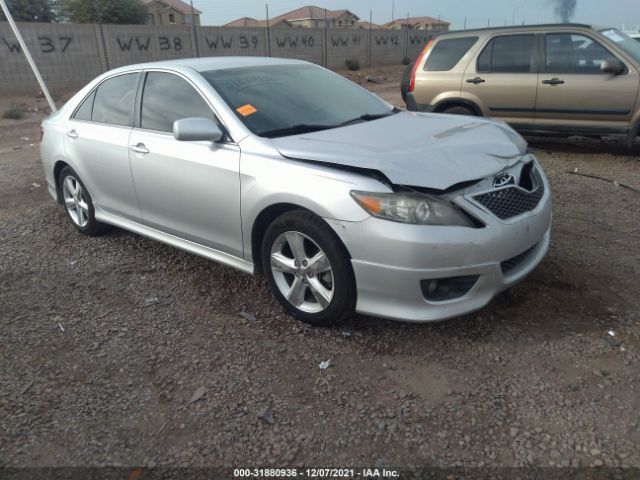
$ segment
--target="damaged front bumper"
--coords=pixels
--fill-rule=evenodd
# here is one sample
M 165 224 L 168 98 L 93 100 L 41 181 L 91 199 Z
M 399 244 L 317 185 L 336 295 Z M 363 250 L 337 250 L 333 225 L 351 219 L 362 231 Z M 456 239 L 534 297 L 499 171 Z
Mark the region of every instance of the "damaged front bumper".
M 548 250 L 551 232 L 551 197 L 547 180 L 543 178 L 545 193 L 535 209 L 508 222 L 502 221 L 471 201 L 466 202 L 465 208 L 486 223 L 484 228 L 444 227 L 401 224 L 371 217 L 361 222 L 344 222 L 327 219 L 350 252 L 356 280 L 358 297 L 356 309 L 359 313 L 399 320 L 417 322 L 439 321 L 465 314 L 484 307 L 494 296 L 523 279 L 540 263 Z

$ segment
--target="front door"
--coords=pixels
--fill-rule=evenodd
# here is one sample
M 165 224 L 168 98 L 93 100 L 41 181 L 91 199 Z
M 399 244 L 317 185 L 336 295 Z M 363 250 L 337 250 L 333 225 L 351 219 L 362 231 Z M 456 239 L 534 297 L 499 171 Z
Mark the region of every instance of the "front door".
M 492 37 L 483 49 L 476 62 L 470 64 L 464 74 L 461 88 L 465 98 L 469 98 L 480 105 L 485 115 L 505 121 L 515 127 L 533 125 L 536 91 L 538 81 L 536 36 L 532 34 L 511 34 Z
M 544 126 L 565 127 L 569 129 L 584 128 L 596 128 L 601 131 L 604 126 L 613 129 L 623 129 L 628 127 L 638 91 L 639 79 L 638 72 L 633 65 L 628 64 L 625 72 L 619 75 L 601 72 L 600 65 L 606 60 L 617 59 L 623 61 L 595 39 L 583 33 L 558 32 L 545 34 L 544 71 L 540 76 L 536 109 L 536 125 Z
M 148 72 L 141 100 L 139 128 L 134 128 L 130 140 L 131 169 L 142 212 L 143 224 L 187 240 L 239 257 L 243 255 L 240 213 L 239 146 L 230 143 L 196 142 L 177 141 L 173 135 L 173 124 L 176 120 L 193 117 L 204 117 L 216 120 L 212 110 L 204 99 L 186 79 L 173 73 L 161 72 Z

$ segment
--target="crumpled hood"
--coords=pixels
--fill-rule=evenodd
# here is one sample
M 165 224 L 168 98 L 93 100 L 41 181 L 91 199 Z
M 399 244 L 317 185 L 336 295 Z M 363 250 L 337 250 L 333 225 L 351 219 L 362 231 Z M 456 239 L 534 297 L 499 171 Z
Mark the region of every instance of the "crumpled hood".
M 339 128 L 298 135 L 271 139 L 274 145 L 282 155 L 286 157 L 381 171 L 393 184 L 430 188 L 443 190 L 457 183 L 484 178 L 516 163 L 526 151 L 526 143 L 510 127 L 486 119 L 451 115 L 401 112 L 389 117 Z

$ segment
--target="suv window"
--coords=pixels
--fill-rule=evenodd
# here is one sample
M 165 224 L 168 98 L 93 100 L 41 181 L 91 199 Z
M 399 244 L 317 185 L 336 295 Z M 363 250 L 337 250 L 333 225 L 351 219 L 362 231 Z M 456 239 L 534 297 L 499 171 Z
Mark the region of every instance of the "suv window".
M 130 125 L 130 119 L 134 104 L 137 86 L 139 77 L 139 73 L 131 73 L 117 76 L 107 80 L 100 85 L 96 92 L 91 119 L 95 122 L 124 126 Z
M 86 121 L 91 121 L 94 102 L 96 91 L 97 90 L 93 90 L 91 94 L 85 98 L 85 99 L 77 109 L 73 117 L 74 119 Z
M 173 132 L 173 125 L 176 120 L 193 117 L 202 117 L 216 120 L 211 109 L 197 91 L 183 79 L 173 74 L 168 73 L 150 72 L 147 76 L 142 97 L 141 116 L 141 128 L 169 133 Z
M 447 39 L 437 42 L 433 50 L 429 55 L 424 68 L 425 71 L 447 71 L 452 69 L 478 40 L 478 37 L 466 37 L 464 38 Z
M 600 66 L 602 62 L 615 57 L 612 53 L 600 44 L 592 39 L 584 35 L 568 33 L 555 33 L 546 35 L 545 49 L 545 72 L 552 73 L 601 74 Z
M 535 39 L 535 35 L 509 35 L 494 37 L 486 46 L 478 58 L 477 68 L 478 72 L 514 73 L 527 73 L 535 71 L 536 56 Z

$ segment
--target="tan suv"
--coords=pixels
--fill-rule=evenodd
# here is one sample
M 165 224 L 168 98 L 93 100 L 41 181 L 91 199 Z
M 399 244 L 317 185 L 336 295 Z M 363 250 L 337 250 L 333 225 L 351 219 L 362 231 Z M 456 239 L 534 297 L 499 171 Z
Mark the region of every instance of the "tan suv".
M 577 24 L 545 25 L 497 28 L 449 32 L 436 36 L 426 47 L 414 64 L 407 67 L 401 88 L 408 110 L 487 116 L 504 121 L 523 133 L 541 134 L 598 136 L 620 134 L 627 136 L 630 142 L 638 135 L 640 128 L 640 101 L 638 94 L 640 83 L 640 43 L 615 29 L 603 29 Z

